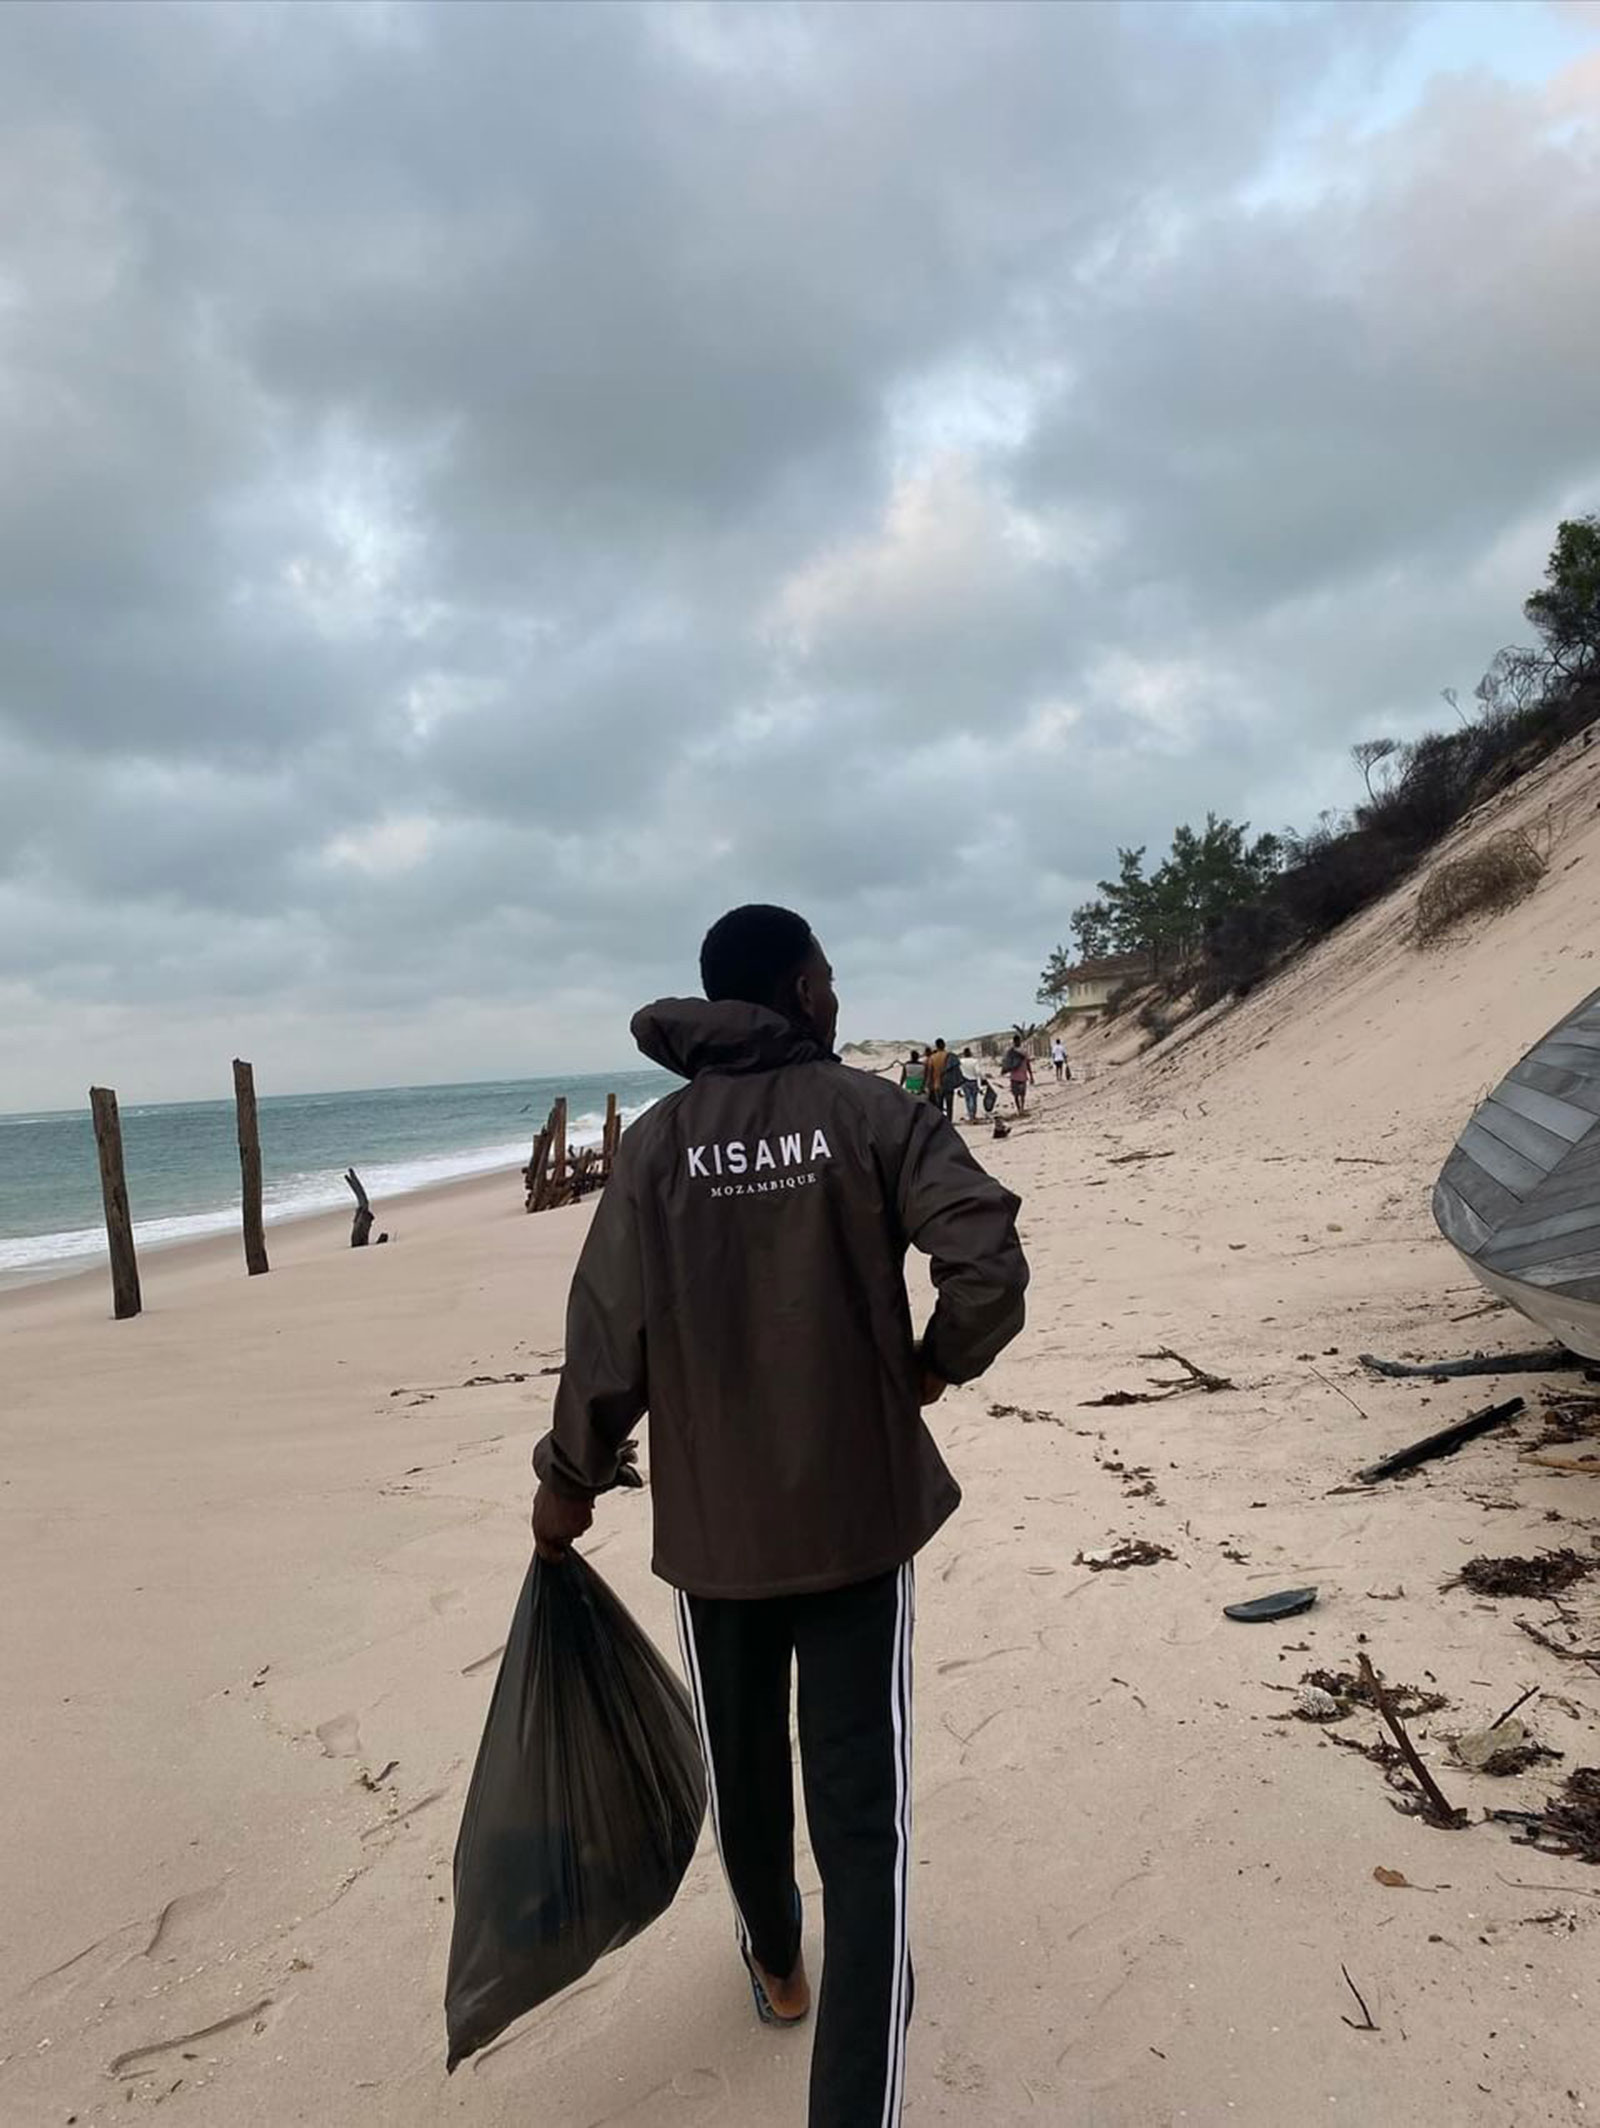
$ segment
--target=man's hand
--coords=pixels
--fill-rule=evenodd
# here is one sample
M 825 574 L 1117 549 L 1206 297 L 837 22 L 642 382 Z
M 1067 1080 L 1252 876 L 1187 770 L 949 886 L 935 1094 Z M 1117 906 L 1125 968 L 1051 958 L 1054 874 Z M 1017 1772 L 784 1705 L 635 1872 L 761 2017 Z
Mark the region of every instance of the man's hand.
M 923 1408 L 929 1407 L 941 1398 L 948 1385 L 943 1379 L 924 1364 L 920 1371 L 919 1402 Z
M 565 1564 L 574 1541 L 588 1531 L 593 1521 L 593 1502 L 586 1498 L 577 1498 L 554 1490 L 542 1481 L 536 1491 L 532 1517 L 532 1526 L 537 1556 L 551 1565 Z

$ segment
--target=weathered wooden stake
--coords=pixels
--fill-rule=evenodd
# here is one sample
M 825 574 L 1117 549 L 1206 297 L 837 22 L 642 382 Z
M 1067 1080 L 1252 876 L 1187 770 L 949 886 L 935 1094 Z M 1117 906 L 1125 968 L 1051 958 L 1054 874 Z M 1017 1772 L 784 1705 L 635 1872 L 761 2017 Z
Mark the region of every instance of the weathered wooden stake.
M 567 1157 L 567 1101 L 565 1096 L 557 1098 L 551 1111 L 551 1199 L 558 1203 L 566 1181 Z
M 344 1179 L 357 1200 L 357 1208 L 353 1216 L 351 1246 L 357 1248 L 368 1246 L 375 1215 L 372 1211 L 366 1190 L 355 1170 L 351 1168 L 346 1171 Z
M 545 1178 L 550 1136 L 550 1126 L 548 1120 L 535 1138 L 530 1161 L 524 1172 L 526 1188 L 526 1210 L 532 1212 L 541 1209 L 545 1190 Z
M 90 1088 L 91 1111 L 96 1140 L 113 1283 L 114 1317 L 119 1320 L 135 1317 L 141 1312 L 142 1302 L 131 1216 L 127 1196 L 118 1105 L 113 1089 Z
M 269 1269 L 264 1233 L 262 1201 L 262 1171 L 257 1106 L 252 1064 L 235 1058 L 233 1064 L 242 1182 L 242 1207 L 244 1246 L 248 1273 L 252 1276 L 266 1273 Z
M 607 1106 L 602 1145 L 602 1175 L 608 1181 L 620 1133 L 620 1122 L 617 1097 L 614 1092 L 607 1096 Z

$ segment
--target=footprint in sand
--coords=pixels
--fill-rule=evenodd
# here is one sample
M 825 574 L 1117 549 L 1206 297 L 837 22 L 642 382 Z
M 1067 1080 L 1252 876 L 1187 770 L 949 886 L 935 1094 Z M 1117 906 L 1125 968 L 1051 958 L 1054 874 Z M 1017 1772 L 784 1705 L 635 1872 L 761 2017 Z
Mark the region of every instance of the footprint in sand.
M 157 1916 L 143 1954 L 147 1958 L 168 1959 L 184 1955 L 193 1947 L 197 1936 L 195 1924 L 222 1904 L 224 1885 L 219 1881 L 193 1892 L 181 1894 L 169 1900 Z
M 115 1974 L 142 1958 L 166 1960 L 192 1952 L 200 1935 L 195 1924 L 222 1904 L 225 1887 L 223 1880 L 171 1898 L 151 1920 L 124 1925 L 27 1982 L 14 2000 L 37 2007 L 57 2005 L 79 1989 L 90 1988 L 107 1998 Z
M 344 1712 L 317 1726 L 314 1732 L 325 1755 L 331 1758 L 355 1757 L 360 1753 L 361 1741 L 357 1716 L 350 1712 Z
M 698 2124 L 725 2119 L 731 2096 L 726 2076 L 719 2069 L 693 2066 L 622 2109 L 602 2116 L 594 2128 L 698 2128 Z
M 467 1600 L 464 1592 L 457 1588 L 445 1588 L 431 1593 L 429 1599 L 431 1607 L 437 1615 L 451 1615 L 465 1609 Z

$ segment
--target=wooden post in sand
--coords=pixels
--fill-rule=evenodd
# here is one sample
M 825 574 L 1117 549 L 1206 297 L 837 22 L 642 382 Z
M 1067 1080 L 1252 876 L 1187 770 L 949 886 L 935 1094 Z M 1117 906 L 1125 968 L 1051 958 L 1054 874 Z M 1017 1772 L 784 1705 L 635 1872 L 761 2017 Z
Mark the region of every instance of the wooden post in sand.
M 602 1179 L 609 1180 L 620 1132 L 620 1122 L 617 1097 L 614 1092 L 607 1095 L 607 1105 L 601 1152 L 601 1169 Z
M 242 1184 L 242 1207 L 244 1246 L 248 1273 L 252 1276 L 267 1273 L 269 1266 L 264 1236 L 262 1198 L 262 1171 L 256 1096 L 253 1079 L 253 1067 L 248 1061 L 233 1060 Z
M 133 1318 L 141 1312 L 142 1302 L 131 1217 L 127 1196 L 118 1104 L 114 1090 L 104 1088 L 90 1088 L 90 1102 L 98 1156 L 112 1276 L 115 1319 Z
M 557 1098 L 551 1112 L 551 1201 L 559 1201 L 566 1180 L 567 1158 L 567 1101 L 565 1096 Z
M 550 1134 L 550 1125 L 548 1119 L 535 1138 L 529 1163 L 524 1171 L 526 1190 L 525 1209 L 530 1212 L 542 1209 Z

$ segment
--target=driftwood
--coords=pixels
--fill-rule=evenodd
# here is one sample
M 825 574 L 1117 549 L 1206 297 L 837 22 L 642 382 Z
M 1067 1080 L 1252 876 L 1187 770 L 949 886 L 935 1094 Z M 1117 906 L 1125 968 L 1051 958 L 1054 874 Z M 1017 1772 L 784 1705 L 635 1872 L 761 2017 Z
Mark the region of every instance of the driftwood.
M 1467 1814 L 1452 1807 L 1414 1747 L 1401 1719 L 1366 1653 L 1362 1651 L 1358 1657 L 1359 1674 L 1385 1725 L 1389 1729 L 1424 1797 L 1423 1817 L 1442 1829 L 1459 1829 L 1467 1823 Z
M 1517 1397 L 1489 1407 L 1463 1420 L 1416 1441 L 1355 1473 L 1360 1485 L 1371 1485 L 1411 1469 L 1427 1461 L 1454 1454 L 1464 1443 L 1520 1414 L 1525 1408 L 1524 1399 Z
M 353 1216 L 351 1247 L 356 1248 L 367 1246 L 375 1219 L 365 1188 L 355 1170 L 351 1168 L 345 1172 L 344 1180 L 357 1199 L 357 1208 Z M 380 1240 L 387 1238 L 380 1235 Z
M 1563 1660 L 1581 1663 L 1600 1674 L 1600 1649 L 1583 1650 L 1564 1646 L 1543 1631 L 1526 1620 L 1518 1619 L 1515 1625 L 1537 1644 Z
M 1138 1150 L 1115 1156 L 1108 1156 L 1108 1164 L 1118 1165 L 1131 1164 L 1174 1157 L 1175 1148 L 1161 1151 Z
M 1559 1346 L 1499 1355 L 1476 1354 L 1469 1357 L 1428 1364 L 1416 1364 L 1386 1360 L 1371 1354 L 1360 1354 L 1360 1364 L 1370 1372 L 1388 1378 L 1422 1378 L 1490 1376 L 1510 1372 L 1562 1371 L 1588 1366 L 1587 1362 Z
M 1117 1407 L 1158 1403 L 1189 1392 L 1217 1393 L 1235 1389 L 1236 1385 L 1231 1379 L 1214 1374 L 1202 1368 L 1171 1348 L 1161 1348 L 1155 1352 L 1137 1355 L 1142 1360 L 1148 1362 L 1170 1362 L 1183 1368 L 1186 1372 L 1181 1378 L 1150 1377 L 1151 1390 L 1138 1392 L 1119 1390 L 1083 1402 L 1081 1408 Z

